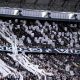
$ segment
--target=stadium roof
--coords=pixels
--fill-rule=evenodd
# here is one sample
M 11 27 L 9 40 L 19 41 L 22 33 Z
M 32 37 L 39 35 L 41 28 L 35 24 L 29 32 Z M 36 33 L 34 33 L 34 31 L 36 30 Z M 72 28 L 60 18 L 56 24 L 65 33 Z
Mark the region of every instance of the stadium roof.
M 34 9 L 46 10 L 59 11 L 68 11 L 79 12 L 80 10 L 79 11 L 80 5 L 80 0 L 0 0 L 0 6 L 3 7 L 13 7 L 18 8 L 16 7 L 21 8 Z

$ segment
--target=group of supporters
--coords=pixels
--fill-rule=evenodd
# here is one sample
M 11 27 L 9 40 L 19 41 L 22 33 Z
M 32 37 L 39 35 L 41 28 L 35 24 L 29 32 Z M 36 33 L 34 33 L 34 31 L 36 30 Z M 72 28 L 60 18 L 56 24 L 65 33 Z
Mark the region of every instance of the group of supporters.
M 47 72 L 53 73 L 53 75 L 51 76 L 47 76 L 46 80 L 80 80 L 80 57 L 77 55 L 63 55 L 59 54 L 61 55 L 57 54 L 52 55 L 44 54 L 26 54 L 28 57 L 30 62 L 34 64 L 35 65 L 39 65 L 39 69 L 43 69 Z M 16 62 L 6 54 L 5 53 L 1 53 L 0 56 L 1 59 L 8 65 L 14 68 L 16 68 L 16 70 L 22 74 L 24 78 L 23 80 L 38 80 L 38 77 L 26 70 L 17 62 Z M 0 74 L 0 80 L 20 80 L 20 75 L 17 74 L 13 75 L 15 74 L 10 74 L 4 78 L 3 79 L 3 74 Z M 43 75 L 41 80 L 45 80 L 43 77 Z
M 23 45 L 23 42 L 26 46 L 30 46 L 34 47 L 32 46 L 41 47 L 46 47 L 46 48 L 48 47 L 51 48 L 49 47 L 53 48 L 57 47 L 59 48 L 63 47 L 72 48 L 79 48 L 80 46 L 80 30 L 79 25 L 75 24 L 70 24 L 64 23 L 66 24 L 61 23 L 61 24 L 57 22 L 49 22 L 47 21 L 41 22 L 38 20 L 31 21 L 27 20 L 22 20 L 16 19 L 14 20 L 7 20 L 9 21 L 0 20 L 0 26 L 4 26 L 8 27 L 10 31 L 14 33 L 17 37 L 19 41 L 18 45 L 19 43 L 19 45 Z
M 4 77 L 3 73 L 0 73 L 0 80 L 21 80 L 20 75 L 19 75 L 20 72 L 22 75 L 23 76 L 23 80 L 38 80 L 37 74 L 36 76 L 30 72 L 28 70 L 24 69 L 18 62 L 14 61 L 9 55 L 8 56 L 6 52 L 2 52 L 2 53 L 0 53 L 0 59 L 5 62 L 5 64 L 6 64 L 14 69 L 16 69 L 16 72 L 13 73 L 13 70 L 12 73 L 8 73 L 8 75 L 6 77 Z M 2 69 L 0 68 L 0 69 Z M 6 70 L 6 69 L 5 69 Z M 0 71 L 1 71 L 1 70 Z
M 9 30 L 10 32 L 14 33 L 17 37 L 18 43 L 17 41 L 18 46 L 23 46 L 25 45 L 27 47 L 33 47 L 50 48 L 59 48 L 63 47 L 72 48 L 79 48 L 80 46 L 80 31 L 79 26 L 71 24 L 67 26 L 68 25 L 62 25 L 55 22 L 51 22 L 45 21 L 46 22 L 41 22 L 38 20 L 36 20 L 32 22 L 30 22 L 26 20 L 20 20 L 16 19 L 14 20 L 0 20 L 0 27 L 2 26 L 6 26 Z M 30 62 L 36 65 L 40 65 L 39 66 L 40 69 L 44 69 L 46 72 L 50 72 L 53 73 L 53 76 L 49 76 L 48 75 L 47 80 L 80 80 L 80 59 L 79 55 L 65 55 L 61 54 L 61 55 L 55 53 L 54 55 L 42 54 L 28 54 L 26 55 L 30 58 Z M 17 63 L 13 60 L 6 54 L 0 54 L 0 58 L 4 61 L 10 66 L 15 68 L 24 75 L 24 80 L 38 80 L 37 77 L 28 71 L 27 71 Z M 10 74 L 5 78 L 2 77 L 2 74 L 0 74 L 0 80 L 19 80 L 19 76 L 11 75 Z M 2 40 L 0 40 L 0 43 L 3 44 Z M 8 45 L 7 42 L 6 44 Z
M 54 73 L 53 74 L 52 79 L 50 76 L 50 80 L 79 80 L 80 78 L 80 62 L 79 64 L 80 60 L 80 56 L 76 55 L 66 55 L 62 54 L 64 55 L 60 54 L 60 55 L 55 53 L 54 55 L 42 54 L 34 54 L 36 55 L 32 54 L 28 54 L 28 55 L 33 63 L 36 64 L 37 64 L 41 67 L 39 68 L 43 68 L 45 71 L 50 72 Z

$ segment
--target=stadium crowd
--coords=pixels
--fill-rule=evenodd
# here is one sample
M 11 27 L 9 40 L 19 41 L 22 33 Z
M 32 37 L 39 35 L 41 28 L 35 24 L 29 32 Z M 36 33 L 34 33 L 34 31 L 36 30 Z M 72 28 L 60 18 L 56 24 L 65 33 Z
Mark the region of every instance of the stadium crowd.
M 9 56 L 8 56 L 6 52 L 2 52 L 1 54 L 0 52 L 0 59 L 1 59 L 8 65 L 15 69 L 23 75 L 23 80 L 37 80 L 39 78 L 30 72 L 24 69 L 19 63 L 15 61 Z M 9 74 L 9 75 L 5 77 L 4 78 L 2 73 L 0 73 L 0 80 L 20 80 L 20 76 L 21 75 L 17 74 L 17 72 L 14 74 Z
M 10 30 L 12 32 L 16 35 L 19 41 L 19 43 L 18 44 L 22 46 L 23 44 L 23 43 L 27 46 L 34 47 L 32 46 L 36 47 L 34 46 L 39 47 L 43 47 L 47 48 L 45 47 L 54 48 L 62 48 L 60 47 L 66 48 L 64 47 L 71 48 L 79 48 L 80 46 L 80 30 L 79 25 L 75 24 L 69 24 L 65 23 L 65 25 L 61 23 L 60 25 L 60 23 L 52 22 L 51 23 L 47 21 L 43 22 L 43 23 L 38 20 L 32 21 L 31 22 L 27 20 L 22 20 L 14 19 L 16 20 L 12 20 L 4 21 L 0 20 L 0 26 L 7 26 Z
M 46 72 L 50 72 L 53 73 L 53 76 L 47 76 L 47 80 L 80 80 L 80 57 L 77 55 L 63 55 L 65 54 L 61 55 L 63 54 L 60 55 L 56 54 L 52 55 L 44 54 L 28 54 L 26 55 L 30 58 L 30 62 L 36 65 L 40 65 L 39 66 L 40 69 L 44 69 Z M 26 70 L 19 64 L 16 62 L 10 57 L 6 54 L 5 53 L 1 53 L 0 56 L 1 59 L 8 65 L 12 67 L 17 69 L 18 72 L 21 72 L 24 77 L 24 80 L 38 80 L 38 77 Z M 0 80 L 19 80 L 20 76 L 18 74 L 14 75 L 9 74 L 9 75 L 4 78 L 3 77 L 2 75 L 4 74 L 0 74 Z M 44 80 L 43 78 L 42 80 Z
M 64 28 L 63 25 L 59 24 L 58 24 L 55 22 L 49 23 L 51 22 L 45 21 L 44 23 L 37 20 L 32 22 L 28 22 L 27 20 L 20 20 L 16 19 L 14 20 L 10 20 L 6 21 L 4 20 L 0 20 L 0 27 L 3 26 L 4 26 L 8 27 L 10 31 L 16 35 L 18 40 L 18 46 L 22 46 L 21 47 L 25 45 L 27 47 L 33 47 L 50 48 L 59 48 L 63 47 L 72 48 L 79 48 L 80 46 L 80 31 L 76 24 L 71 24 L 67 26 L 65 24 Z M 51 72 L 55 75 L 51 76 L 49 76 L 48 75 L 47 80 L 80 80 L 80 56 L 78 55 L 71 55 L 57 54 L 55 53 L 54 55 L 42 54 L 26 54 L 30 59 L 30 63 L 31 61 L 34 65 L 35 64 L 39 65 L 39 68 L 43 69 L 47 72 Z M 16 68 L 17 68 L 18 71 L 22 72 L 22 73 L 24 76 L 24 80 L 38 80 L 37 77 L 28 71 L 26 70 L 17 63 L 10 57 L 7 54 L 3 53 L 5 54 L 0 54 L 0 58 L 4 61 L 10 66 Z M 6 78 L 2 79 L 3 78 L 2 75 L 4 74 L 0 74 L 0 80 L 19 80 L 19 76 L 9 75 Z M 3 42 L 4 43 L 8 45 L 8 43 L 4 42 L 2 41 L 4 40 L 0 40 L 0 42 L 3 46 Z

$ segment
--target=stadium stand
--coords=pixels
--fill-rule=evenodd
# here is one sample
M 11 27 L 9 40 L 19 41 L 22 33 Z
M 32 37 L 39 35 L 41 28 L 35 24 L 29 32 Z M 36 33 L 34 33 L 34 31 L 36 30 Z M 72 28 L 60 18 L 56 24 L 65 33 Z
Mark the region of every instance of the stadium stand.
M 20 20 L 16 19 L 14 20 L 10 20 L 6 21 L 0 20 L 0 25 L 5 26 L 12 32 L 14 32 L 14 33 L 17 37 L 20 43 L 18 44 L 22 46 L 24 42 L 25 46 L 29 46 L 32 47 L 30 46 L 34 47 L 32 46 L 36 47 L 51 48 L 62 48 L 60 47 L 67 48 L 65 47 L 70 48 L 79 48 L 80 46 L 80 41 L 79 43 L 80 37 L 79 39 L 80 33 L 79 25 L 75 24 L 62 24 L 55 22 L 51 22 L 45 21 L 42 23 L 38 20 L 34 20 L 32 23 L 30 20 L 30 22 L 27 20 Z
M 32 54 L 28 54 L 29 59 L 30 57 L 30 62 L 32 62 L 34 64 L 38 64 L 39 66 L 39 68 L 41 68 L 48 72 L 52 72 L 54 75 L 50 77 L 47 78 L 47 80 L 79 80 L 80 78 L 80 70 L 79 72 L 80 68 L 79 66 L 80 66 L 79 62 L 80 62 L 79 56 L 69 55 L 54 55 L 40 54 L 41 55 L 35 54 L 36 55 Z M 22 67 L 20 66 L 22 65 L 20 65 L 7 55 L 4 53 L 2 54 L 0 54 L 0 58 L 4 61 L 5 61 L 6 64 L 13 67 L 14 68 L 15 68 L 20 72 L 23 74 L 24 78 L 23 80 L 36 80 L 38 79 L 37 76 L 33 75 L 33 74 L 26 70 Z M 13 80 L 14 77 L 15 79 L 16 80 L 17 80 L 17 76 L 19 79 L 19 75 L 17 74 L 15 75 L 10 75 L 6 76 L 4 80 L 6 79 L 7 80 Z M 1 78 L 2 76 L 2 74 L 0 74 Z
M 11 20 L 1 19 L 0 22 L 0 26 L 4 31 L 7 27 L 11 33 L 16 35 L 18 41 L 17 45 L 20 47 L 27 47 L 44 48 L 62 48 L 60 47 L 67 48 L 79 48 L 80 44 L 79 40 L 80 30 L 78 25 L 76 24 L 72 24 L 72 23 L 64 25 L 54 21 L 53 22 L 47 21 L 33 20 L 35 21 L 23 20 L 15 19 Z M 43 69 L 47 72 L 49 72 L 53 73 L 53 76 L 47 76 L 47 78 L 46 80 L 80 80 L 80 57 L 79 55 L 67 54 L 69 55 L 63 54 L 36 54 L 26 53 L 27 58 L 28 56 L 29 61 L 35 65 L 36 65 L 40 66 L 37 68 L 42 69 Z M 27 70 L 18 62 L 17 62 L 10 56 L 4 52 L 1 52 L 0 57 L 0 59 L 4 62 L 9 66 L 15 69 L 19 72 L 24 76 L 23 80 L 38 80 L 38 76 L 36 76 Z M 0 80 L 20 80 L 20 75 L 16 73 L 15 75 L 13 74 L 9 74 L 5 77 L 3 79 L 3 75 L 4 74 L 0 73 Z M 0 42 L 1 46 L 2 45 L 10 46 L 10 45 L 6 40 L 1 37 Z M 45 80 L 44 78 L 43 75 L 41 80 Z M 4 30 L 4 26 L 6 27 Z
M 0 80 L 80 80 L 80 0 L 0 0 Z

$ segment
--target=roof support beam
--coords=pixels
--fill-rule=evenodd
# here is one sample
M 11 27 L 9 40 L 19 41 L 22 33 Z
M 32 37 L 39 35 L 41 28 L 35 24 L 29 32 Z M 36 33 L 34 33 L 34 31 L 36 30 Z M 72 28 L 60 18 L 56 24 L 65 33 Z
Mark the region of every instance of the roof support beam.
M 77 6 L 80 1 L 80 0 L 78 0 L 75 5 L 74 8 L 76 9 Z
M 80 4 L 80 0 L 78 0 L 75 5 L 74 7 L 74 11 L 77 11 L 77 6 L 78 8 Z
M 33 2 L 34 6 L 32 7 L 36 8 L 36 7 L 38 0 L 35 0 L 34 4 Z
M 38 3 L 38 0 L 33 0 L 35 1 L 31 4 L 26 3 L 26 0 L 13 0 L 15 1 L 11 0 L 0 0 L 0 6 L 4 7 L 2 6 L 9 7 L 13 7 L 24 8 L 30 8 L 34 9 L 32 8 L 38 9 L 42 8 L 40 9 L 44 9 L 48 10 L 46 9 L 51 10 L 56 10 L 65 11 L 65 10 L 69 11 L 67 10 L 71 11 L 75 11 L 75 12 L 79 11 L 80 5 L 80 0 L 74 0 L 76 1 L 72 3 L 74 4 L 70 6 L 71 2 L 70 0 L 59 0 L 62 1 L 60 5 L 59 4 L 60 8 L 56 6 L 56 5 L 55 1 L 57 2 L 57 0 L 51 0 L 47 0 L 48 2 L 48 4 L 44 4 L 40 3 L 42 4 Z M 69 1 L 70 1 L 70 2 L 69 3 Z M 69 5 L 69 6 L 68 7 L 68 5 Z M 29 7 L 27 7 L 27 6 L 28 6 Z M 71 8 L 71 6 L 72 6 L 72 7 Z M 56 7 L 56 8 L 55 9 L 55 7 Z M 70 7 L 70 8 L 69 9 L 69 7 Z
M 76 12 L 80 12 L 80 1 L 78 4 L 78 7 L 76 8 Z
M 63 11 L 65 7 L 64 8 L 65 3 L 69 0 L 64 0 L 61 6 L 61 11 Z
M 53 5 L 55 0 L 50 0 L 48 4 L 48 8 L 50 11 L 50 9 Z
M 22 8 L 25 2 L 25 0 L 20 0 L 19 3 L 19 7 Z
M 9 0 L 3 0 L 2 3 L 6 6 L 8 6 Z
M 67 0 L 64 0 L 62 5 L 60 6 L 63 7 L 64 6 Z
M 38 1 L 39 0 L 35 0 L 34 5 L 36 5 Z
M 54 0 L 50 0 L 48 4 L 49 7 L 53 1 Z

